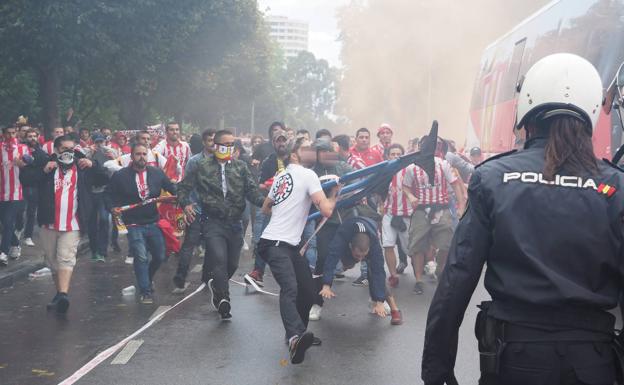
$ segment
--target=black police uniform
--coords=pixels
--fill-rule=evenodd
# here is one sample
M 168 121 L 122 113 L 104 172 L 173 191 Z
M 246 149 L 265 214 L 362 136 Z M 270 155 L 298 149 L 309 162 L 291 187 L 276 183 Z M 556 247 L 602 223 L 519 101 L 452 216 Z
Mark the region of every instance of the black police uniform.
M 622 286 L 624 242 L 623 228 L 624 200 L 624 175 L 621 170 L 605 161 L 599 161 L 599 175 L 577 178 L 562 170 L 551 183 L 542 176 L 547 138 L 538 137 L 527 141 L 524 150 L 501 155 L 480 165 L 472 176 L 469 187 L 469 208 L 458 226 L 450 251 L 447 264 L 429 310 L 422 364 L 422 378 L 426 384 L 454 383 L 453 370 L 457 351 L 458 331 L 471 296 L 480 278 L 483 265 L 487 262 L 484 284 L 492 298 L 488 311 L 490 318 L 495 320 L 496 346 L 493 354 L 500 359 L 490 368 L 492 373 L 482 376 L 481 384 L 612 384 L 615 376 L 614 355 L 611 348 L 615 318 L 607 310 L 617 306 Z

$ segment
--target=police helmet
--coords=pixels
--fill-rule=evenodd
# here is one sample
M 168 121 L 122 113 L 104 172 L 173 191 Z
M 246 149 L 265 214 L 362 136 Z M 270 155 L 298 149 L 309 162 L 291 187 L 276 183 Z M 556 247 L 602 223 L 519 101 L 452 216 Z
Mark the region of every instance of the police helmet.
M 603 101 L 603 88 L 601 79 L 595 67 L 587 60 L 577 55 L 566 53 L 559 53 L 544 57 L 533 65 L 519 83 L 517 89 L 519 93 L 517 113 L 517 128 L 523 127 L 531 120 L 541 120 L 563 115 L 571 116 L 584 121 L 591 130 L 595 128 L 600 112 L 600 107 Z

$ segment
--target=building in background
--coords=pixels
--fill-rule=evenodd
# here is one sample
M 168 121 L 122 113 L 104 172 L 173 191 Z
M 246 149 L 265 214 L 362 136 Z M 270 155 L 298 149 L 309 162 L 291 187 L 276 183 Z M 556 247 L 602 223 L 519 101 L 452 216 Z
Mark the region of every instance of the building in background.
M 296 57 L 301 51 L 308 51 L 309 33 L 309 24 L 303 21 L 291 19 L 284 16 L 266 16 L 266 21 L 270 29 L 270 35 L 280 46 L 284 52 L 286 58 Z

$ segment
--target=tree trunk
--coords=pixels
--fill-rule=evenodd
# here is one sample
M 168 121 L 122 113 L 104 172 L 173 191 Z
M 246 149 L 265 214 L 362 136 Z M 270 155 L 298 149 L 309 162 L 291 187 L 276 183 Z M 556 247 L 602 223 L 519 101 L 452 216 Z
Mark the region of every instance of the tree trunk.
M 39 74 L 39 92 L 42 109 L 42 121 L 44 128 L 44 133 L 46 138 L 51 138 L 51 133 L 54 128 L 60 126 L 59 110 L 60 90 L 60 78 L 57 67 L 53 65 L 50 65 L 40 69 Z

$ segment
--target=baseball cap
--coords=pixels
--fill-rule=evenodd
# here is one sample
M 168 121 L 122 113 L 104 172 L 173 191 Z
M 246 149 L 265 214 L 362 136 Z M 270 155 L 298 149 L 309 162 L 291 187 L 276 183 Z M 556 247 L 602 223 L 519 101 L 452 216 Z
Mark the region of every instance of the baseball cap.
M 97 133 L 93 133 L 91 137 L 93 142 L 104 141 L 106 140 L 103 134 L 96 132 Z

